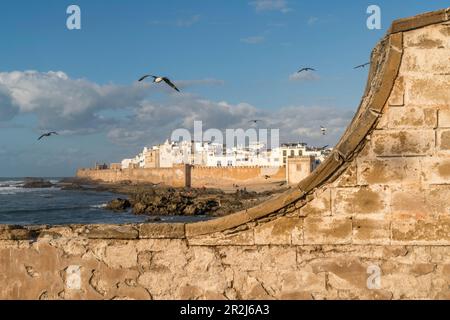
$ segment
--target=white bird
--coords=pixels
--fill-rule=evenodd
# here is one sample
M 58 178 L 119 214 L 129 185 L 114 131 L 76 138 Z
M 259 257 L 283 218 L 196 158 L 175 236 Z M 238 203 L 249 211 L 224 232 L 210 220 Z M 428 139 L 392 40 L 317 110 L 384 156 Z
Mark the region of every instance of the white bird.
M 322 126 L 321 125 L 321 129 L 322 135 L 326 135 L 327 133 L 327 128 L 326 128 Z
M 155 83 L 160 83 L 164 81 L 167 84 L 171 87 L 178 92 L 180 92 L 180 91 L 167 77 L 163 77 L 151 75 L 145 75 L 138 80 L 140 82 L 141 82 L 147 78 L 149 77 L 153 77 L 154 80 L 152 81 Z

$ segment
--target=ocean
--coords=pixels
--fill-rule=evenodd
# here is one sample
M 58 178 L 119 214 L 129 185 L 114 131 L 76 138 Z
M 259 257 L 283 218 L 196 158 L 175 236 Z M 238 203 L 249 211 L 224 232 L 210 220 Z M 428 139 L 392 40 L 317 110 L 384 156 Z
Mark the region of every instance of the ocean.
M 107 192 L 68 190 L 62 190 L 58 188 L 26 189 L 20 187 L 25 183 L 24 178 L 0 178 L 0 224 L 17 225 L 57 225 L 80 224 L 114 224 L 141 223 L 146 221 L 150 217 L 146 216 L 135 216 L 131 211 L 120 213 L 116 213 L 105 209 L 106 204 L 110 201 L 117 198 L 126 198 L 126 196 Z M 160 217 L 162 222 L 191 222 L 205 219 L 205 217 L 173 217 Z M 53 183 L 57 183 L 60 180 L 56 178 L 45 178 Z

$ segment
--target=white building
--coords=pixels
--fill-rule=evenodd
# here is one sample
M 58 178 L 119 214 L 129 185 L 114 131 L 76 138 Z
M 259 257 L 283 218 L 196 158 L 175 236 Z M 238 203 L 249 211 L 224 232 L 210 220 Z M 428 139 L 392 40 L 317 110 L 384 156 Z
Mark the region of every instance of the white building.
M 191 141 L 174 142 L 166 141 L 164 144 L 150 148 L 146 148 L 138 155 L 133 159 L 124 159 L 122 162 L 122 169 L 133 167 L 144 168 L 160 167 L 161 168 L 170 168 L 177 165 L 187 164 L 210 167 L 247 167 L 251 166 L 270 167 L 276 167 L 285 166 L 289 157 L 310 156 L 314 156 L 317 160 L 317 164 L 323 161 L 329 153 L 331 149 L 327 149 L 309 148 L 305 143 L 283 144 L 281 147 L 267 150 L 264 144 L 258 143 L 252 143 L 247 146 L 239 146 L 231 148 L 225 148 L 222 144 L 214 143 L 190 142 Z M 158 157 L 157 162 L 154 157 Z

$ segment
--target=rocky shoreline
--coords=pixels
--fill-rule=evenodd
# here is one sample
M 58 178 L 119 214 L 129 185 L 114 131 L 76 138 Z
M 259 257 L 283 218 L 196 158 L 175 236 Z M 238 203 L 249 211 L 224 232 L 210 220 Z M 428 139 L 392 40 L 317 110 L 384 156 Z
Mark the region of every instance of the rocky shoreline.
M 235 187 L 231 190 L 210 189 L 206 188 L 174 188 L 161 185 L 147 184 L 134 184 L 130 182 L 115 184 L 99 183 L 94 181 L 76 178 L 67 178 L 55 183 L 47 180 L 36 178 L 27 178 L 21 187 L 26 189 L 41 188 L 60 188 L 61 190 L 107 192 L 124 195 L 124 197 L 115 199 L 108 203 L 105 208 L 117 213 L 130 211 L 136 215 L 143 215 L 155 218 L 159 216 L 201 216 L 218 217 L 227 215 L 256 206 L 274 195 L 285 191 L 287 187 L 275 186 L 271 190 L 260 192 L 250 191 L 245 188 Z
M 277 186 L 272 190 L 262 192 L 250 191 L 244 188 L 226 191 L 217 189 L 172 188 L 167 186 L 148 184 L 134 184 L 130 182 L 126 182 L 118 184 L 108 184 L 98 183 L 88 180 L 74 178 L 72 179 L 63 179 L 58 185 L 61 189 L 66 190 L 107 191 L 119 194 L 125 195 L 127 199 L 119 198 L 114 200 L 107 204 L 107 209 L 116 212 L 122 212 L 130 210 L 137 215 L 145 215 L 150 217 L 165 216 L 205 216 L 218 217 L 228 215 L 257 205 L 268 199 L 275 194 L 278 194 L 285 191 L 286 187 Z

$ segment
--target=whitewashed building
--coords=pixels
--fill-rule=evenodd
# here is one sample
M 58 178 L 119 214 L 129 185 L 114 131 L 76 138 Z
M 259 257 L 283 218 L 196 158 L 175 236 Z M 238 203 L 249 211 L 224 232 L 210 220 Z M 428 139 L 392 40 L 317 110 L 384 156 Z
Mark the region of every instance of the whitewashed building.
M 125 169 L 130 167 L 149 168 L 159 167 L 162 168 L 170 168 L 182 164 L 187 164 L 210 167 L 247 167 L 251 166 L 270 167 L 276 167 L 285 166 L 289 157 L 314 156 L 317 160 L 317 164 L 323 161 L 332 149 L 310 148 L 304 143 L 283 144 L 280 148 L 266 149 L 265 145 L 260 143 L 251 143 L 247 146 L 239 146 L 231 148 L 227 148 L 221 144 L 215 143 L 207 143 L 186 141 L 180 142 L 176 142 L 166 141 L 165 143 L 151 148 L 146 148 L 138 155 L 133 159 L 123 159 L 121 168 Z M 155 156 L 159 158 L 155 161 Z

